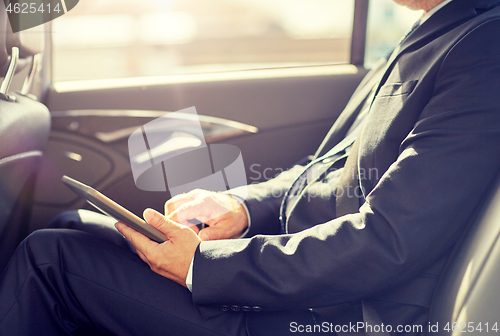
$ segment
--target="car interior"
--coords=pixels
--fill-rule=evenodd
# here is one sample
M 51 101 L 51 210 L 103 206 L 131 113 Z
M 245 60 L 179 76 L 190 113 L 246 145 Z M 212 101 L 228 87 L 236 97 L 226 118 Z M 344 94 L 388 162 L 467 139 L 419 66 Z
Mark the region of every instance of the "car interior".
M 229 144 L 239 148 L 244 161 L 248 184 L 265 181 L 313 154 L 354 91 L 370 68 L 366 61 L 370 5 L 376 0 L 353 0 L 348 59 L 344 62 L 331 62 L 283 67 L 263 66 L 259 68 L 114 79 L 58 82 L 54 80 L 54 70 L 59 59 L 55 57 L 54 32 L 52 22 L 13 34 L 3 2 L 0 6 L 0 71 L 3 78 L 0 88 L 0 268 L 4 267 L 19 242 L 35 230 L 44 228 L 53 217 L 66 210 L 93 208 L 61 183 L 61 176 L 66 175 L 95 188 L 135 214 L 140 214 L 147 206 L 163 212 L 164 202 L 170 198 L 169 191 L 144 191 L 136 187 L 129 159 L 128 138 L 137 128 L 168 113 L 195 106 L 206 142 L 210 144 Z M 493 333 L 499 320 L 500 296 L 496 288 L 499 277 L 500 246 L 497 242 L 500 234 L 500 188 L 494 185 L 490 195 L 484 195 L 484 204 L 457 246 L 437 289 L 431 310 L 430 325 L 450 325 L 447 331 L 441 326 L 438 333 L 428 330 L 428 334 L 458 334 L 466 331 L 469 322 L 482 323 L 485 334 Z M 186 121 L 179 119 L 179 126 Z

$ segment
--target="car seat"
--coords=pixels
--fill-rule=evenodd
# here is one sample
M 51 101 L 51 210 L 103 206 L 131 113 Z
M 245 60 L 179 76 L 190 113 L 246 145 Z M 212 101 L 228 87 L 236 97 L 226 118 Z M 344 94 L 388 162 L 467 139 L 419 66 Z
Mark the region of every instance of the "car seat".
M 436 290 L 431 307 L 428 326 L 426 331 L 429 336 L 468 334 L 469 335 L 486 335 L 493 334 L 497 335 L 500 330 L 500 292 L 498 288 L 500 281 L 500 240 L 500 184 L 498 184 L 491 196 L 484 202 L 484 206 L 474 222 L 463 235 L 451 258 Z
M 0 271 L 4 268 L 14 250 L 22 239 L 27 235 L 30 205 L 32 197 L 32 190 L 40 162 L 43 154 L 42 150 L 50 132 L 50 114 L 46 107 L 29 94 L 30 89 L 41 56 L 34 56 L 43 51 L 36 47 L 42 45 L 43 34 L 27 34 L 28 39 L 23 36 L 23 32 L 12 33 L 3 1 L 0 5 L 0 76 L 5 75 L 0 85 L 0 252 Z M 27 78 L 21 92 L 13 93 L 9 91 L 19 60 L 31 67 Z

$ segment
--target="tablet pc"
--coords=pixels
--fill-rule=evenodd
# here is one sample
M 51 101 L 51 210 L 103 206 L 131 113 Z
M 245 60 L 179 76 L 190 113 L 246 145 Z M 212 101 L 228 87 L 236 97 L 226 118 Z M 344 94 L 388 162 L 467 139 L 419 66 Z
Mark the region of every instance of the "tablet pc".
M 148 224 L 142 219 L 91 187 L 84 184 L 76 180 L 64 175 L 61 180 L 68 187 L 79 196 L 84 199 L 90 204 L 103 213 L 114 218 L 118 221 L 120 221 L 154 241 L 161 243 L 167 240 L 166 236 L 154 227 Z

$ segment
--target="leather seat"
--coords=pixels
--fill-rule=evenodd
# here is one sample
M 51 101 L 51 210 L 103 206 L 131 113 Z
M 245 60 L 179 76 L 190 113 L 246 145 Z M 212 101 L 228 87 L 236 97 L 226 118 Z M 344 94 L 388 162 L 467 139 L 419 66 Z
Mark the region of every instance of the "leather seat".
M 472 226 L 464 233 L 461 241 L 456 248 L 452 256 L 435 293 L 430 313 L 430 324 L 426 335 L 447 335 L 465 333 L 470 335 L 497 334 L 500 330 L 500 292 L 498 288 L 500 281 L 500 229 L 500 184 L 498 184 L 491 196 L 485 201 L 484 205 Z
M 32 189 L 43 153 L 43 147 L 48 138 L 50 127 L 50 114 L 46 107 L 28 94 L 30 83 L 26 83 L 22 90 L 24 94 L 8 92 L 12 77 L 16 72 L 17 57 L 19 53 L 27 64 L 34 63 L 34 55 L 41 52 L 36 46 L 43 43 L 25 43 L 21 33 L 12 34 L 7 28 L 9 24 L 3 2 L 0 5 L 0 76 L 4 76 L 0 89 L 0 252 L 0 271 L 4 268 L 10 256 L 20 241 L 27 235 L 30 205 L 32 197 Z M 38 34 L 39 38 L 43 38 L 43 34 Z M 34 71 L 30 71 L 30 75 L 35 75 Z

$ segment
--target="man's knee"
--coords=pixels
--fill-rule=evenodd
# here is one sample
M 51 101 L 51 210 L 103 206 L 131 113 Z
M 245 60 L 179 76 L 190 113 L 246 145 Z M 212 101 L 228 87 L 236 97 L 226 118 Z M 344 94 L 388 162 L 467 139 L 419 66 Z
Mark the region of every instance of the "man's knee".
M 61 230 L 51 229 L 40 229 L 42 230 L 37 230 L 33 232 L 22 242 L 20 246 L 24 245 L 31 250 L 43 249 L 49 247 L 46 245 L 51 245 L 58 240 L 61 234 Z
M 47 226 L 49 228 L 61 228 L 72 229 L 94 233 L 95 230 L 99 230 L 106 228 L 115 231 L 114 225 L 117 221 L 111 217 L 93 211 L 82 209 L 77 210 L 72 210 L 63 212 L 56 216 Z
M 43 229 L 41 230 L 37 230 L 32 233 L 22 241 L 18 248 L 18 253 L 24 253 L 26 257 L 30 259 L 33 264 L 38 265 L 52 263 L 59 264 L 61 254 L 63 249 L 62 247 L 62 243 L 70 231 L 69 230 L 53 229 Z
M 81 221 L 80 215 L 78 210 L 70 210 L 61 213 L 56 216 L 51 220 L 47 226 L 49 228 L 67 228 L 71 227 L 76 223 L 82 222 Z

